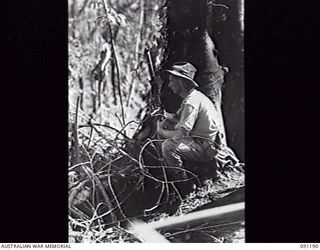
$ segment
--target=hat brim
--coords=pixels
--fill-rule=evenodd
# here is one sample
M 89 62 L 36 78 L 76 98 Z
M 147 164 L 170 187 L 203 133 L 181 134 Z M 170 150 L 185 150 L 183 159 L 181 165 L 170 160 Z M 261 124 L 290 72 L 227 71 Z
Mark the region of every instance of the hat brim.
M 177 76 L 181 77 L 190 81 L 195 87 L 199 87 L 199 85 L 192 79 L 176 71 L 172 70 L 165 70 L 165 71 Z

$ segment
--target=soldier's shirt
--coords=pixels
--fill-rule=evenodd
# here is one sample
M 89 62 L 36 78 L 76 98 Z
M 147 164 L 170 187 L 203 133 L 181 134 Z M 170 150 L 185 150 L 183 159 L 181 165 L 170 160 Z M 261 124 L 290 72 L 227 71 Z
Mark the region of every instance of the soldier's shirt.
M 191 135 L 203 137 L 213 140 L 215 140 L 219 130 L 218 125 L 216 121 L 218 121 L 218 113 L 215 107 L 209 98 L 198 90 L 193 89 L 188 95 L 182 103 L 180 108 L 177 112 L 178 117 L 180 117 L 179 121 L 175 128 L 177 129 L 182 128 L 188 131 Z

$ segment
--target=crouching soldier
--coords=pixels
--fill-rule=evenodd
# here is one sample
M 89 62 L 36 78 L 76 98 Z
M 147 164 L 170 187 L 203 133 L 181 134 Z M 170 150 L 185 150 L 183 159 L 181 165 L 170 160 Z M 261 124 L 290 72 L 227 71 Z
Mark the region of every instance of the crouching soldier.
M 157 132 L 160 137 L 164 139 L 161 148 L 163 157 L 168 167 L 183 168 L 183 161 L 188 161 L 207 162 L 215 158 L 220 142 L 220 137 L 218 119 L 218 114 L 211 100 L 201 92 L 197 90 L 198 84 L 193 80 L 196 70 L 194 66 L 186 61 L 179 63 L 175 63 L 171 68 L 165 71 L 169 74 L 169 88 L 176 94 L 182 97 L 183 101 L 179 109 L 176 114 L 165 113 L 166 119 L 157 122 Z M 170 131 L 166 126 L 168 123 L 175 124 Z

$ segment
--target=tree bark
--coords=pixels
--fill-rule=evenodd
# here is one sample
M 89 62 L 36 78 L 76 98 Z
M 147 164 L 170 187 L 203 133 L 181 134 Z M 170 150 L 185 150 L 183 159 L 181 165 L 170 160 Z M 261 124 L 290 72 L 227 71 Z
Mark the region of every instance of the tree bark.
M 208 31 L 212 38 L 214 37 L 215 44 L 219 51 L 218 55 L 221 63 L 229 68 L 229 72 L 225 76 L 225 83 L 223 89 L 222 106 L 227 134 L 227 140 L 229 144 L 243 163 L 244 161 L 244 89 L 244 77 L 243 40 L 243 0 L 219 0 L 219 5 L 213 1 L 208 10 Z

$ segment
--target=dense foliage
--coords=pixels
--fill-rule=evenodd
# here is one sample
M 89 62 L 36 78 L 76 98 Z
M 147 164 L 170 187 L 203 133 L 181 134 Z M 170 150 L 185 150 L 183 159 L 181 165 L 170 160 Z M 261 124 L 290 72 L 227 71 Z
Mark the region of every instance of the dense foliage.
M 139 110 L 146 104 L 145 100 L 150 87 L 148 81 L 150 77 L 143 56 L 144 48 L 149 47 L 156 41 L 155 37 L 160 26 L 156 13 L 160 7 L 159 0 L 147 1 L 142 0 L 138 1 L 113 0 L 105 2 L 94 0 L 69 0 L 69 96 L 70 110 L 74 111 L 77 97 L 80 96 L 80 108 L 88 115 L 93 117 L 96 122 L 108 124 L 117 127 L 121 127 L 125 124 L 119 124 L 136 118 Z

